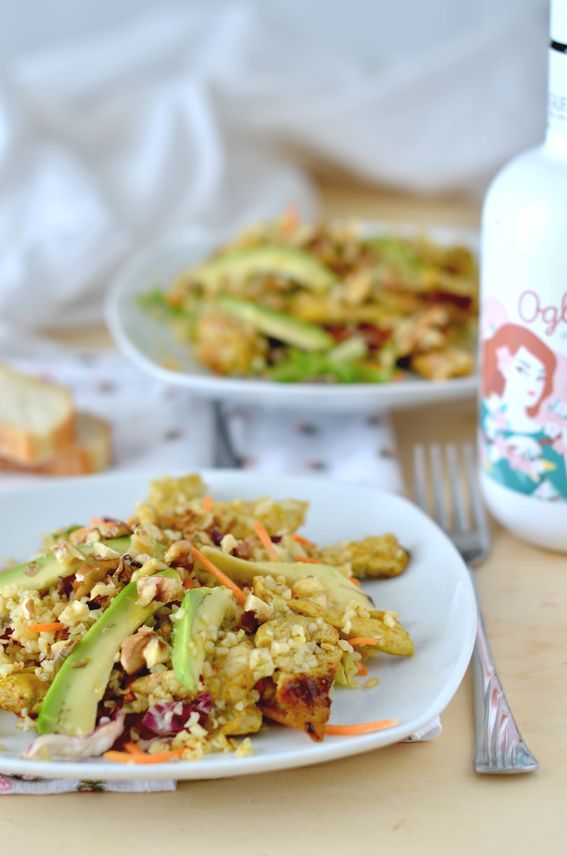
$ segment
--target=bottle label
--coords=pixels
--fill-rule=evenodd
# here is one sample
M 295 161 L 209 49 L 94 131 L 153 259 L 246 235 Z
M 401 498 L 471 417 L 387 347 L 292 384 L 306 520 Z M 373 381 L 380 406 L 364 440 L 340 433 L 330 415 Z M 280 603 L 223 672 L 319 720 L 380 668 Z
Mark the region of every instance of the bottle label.
M 547 501 L 567 501 L 567 291 L 558 302 L 545 302 L 538 291 L 529 288 L 519 293 L 509 312 L 495 296 L 487 297 L 482 306 L 483 329 L 481 335 L 480 449 L 483 470 L 493 479 L 511 490 Z

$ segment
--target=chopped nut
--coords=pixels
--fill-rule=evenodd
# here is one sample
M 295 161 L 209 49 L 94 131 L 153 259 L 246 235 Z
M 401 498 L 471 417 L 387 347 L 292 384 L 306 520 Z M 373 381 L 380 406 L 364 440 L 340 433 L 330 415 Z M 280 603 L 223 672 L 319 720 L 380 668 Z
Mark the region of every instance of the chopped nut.
M 90 594 L 90 598 L 94 600 L 99 597 L 105 597 L 116 593 L 116 586 L 112 580 L 107 583 L 99 582 L 91 589 Z
M 93 555 L 99 558 L 119 558 L 121 553 L 117 551 L 106 545 L 101 542 L 95 542 L 92 549 Z
M 23 611 L 26 618 L 30 619 L 34 618 L 36 613 L 35 608 L 35 602 L 33 597 L 28 597 L 23 603 Z
M 144 577 L 150 576 L 161 570 L 165 570 L 167 566 L 165 563 L 151 557 L 143 559 L 143 564 L 133 572 L 131 579 L 132 581 L 136 581 Z M 141 561 L 141 557 L 139 557 L 137 561 Z
M 136 633 L 129 636 L 124 639 L 121 645 L 120 654 L 120 662 L 125 672 L 130 675 L 134 674 L 143 669 L 146 665 L 146 661 L 144 656 L 144 652 L 149 642 L 155 635 L 153 631 L 147 626 L 142 626 Z
M 144 648 L 142 654 L 148 669 L 151 669 L 155 666 L 167 662 L 169 655 L 169 647 L 167 643 L 158 637 L 154 635 L 147 643 Z
M 269 621 L 274 615 L 274 610 L 272 606 L 250 592 L 247 597 L 244 606 L 244 612 L 252 612 L 262 621 Z
M 29 562 L 27 567 L 24 571 L 24 575 L 32 577 L 35 576 L 38 572 L 40 568 L 39 563 L 35 561 Z
M 183 593 L 183 588 L 178 578 L 172 578 L 156 576 L 151 576 L 142 578 L 137 581 L 138 600 L 139 605 L 147 605 L 155 600 L 164 603 L 168 603 L 175 600 L 181 600 Z
M 73 601 L 65 607 L 58 617 L 59 621 L 68 626 L 71 626 L 79 623 L 85 620 L 89 614 L 89 609 L 87 605 L 79 601 Z
M 229 554 L 237 547 L 238 543 L 236 539 L 231 533 L 227 533 L 222 539 L 220 544 L 221 550 L 225 553 Z
M 52 552 L 59 564 L 66 569 L 72 568 L 78 562 L 84 562 L 84 556 L 74 545 L 67 541 L 63 541 L 52 547 Z
M 165 561 L 169 564 L 179 563 L 180 564 L 187 560 L 187 558 L 191 558 L 191 563 L 192 565 L 191 543 L 187 540 L 183 539 L 176 542 L 170 546 L 165 555 Z

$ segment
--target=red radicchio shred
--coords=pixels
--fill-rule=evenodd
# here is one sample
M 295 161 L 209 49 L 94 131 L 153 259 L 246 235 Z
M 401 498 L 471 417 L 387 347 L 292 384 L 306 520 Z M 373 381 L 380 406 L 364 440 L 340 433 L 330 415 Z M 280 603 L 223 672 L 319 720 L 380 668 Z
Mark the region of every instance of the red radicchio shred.
M 327 330 L 336 342 L 341 342 L 348 338 L 352 333 L 352 327 L 341 325 L 328 325 Z
M 240 628 L 246 630 L 244 631 L 250 634 L 255 633 L 259 626 L 260 622 L 256 615 L 253 611 L 244 611 L 240 619 L 239 626 Z
M 388 329 L 383 329 L 368 323 L 361 323 L 358 328 L 359 333 L 363 336 L 370 351 L 380 350 L 385 343 L 392 337 L 392 331 Z
M 434 290 L 425 295 L 427 302 L 433 304 L 443 302 L 452 304 L 457 308 L 463 310 L 469 309 L 472 303 L 472 298 L 465 295 L 453 294 L 453 293 L 440 290 Z
M 196 695 L 190 702 L 164 702 L 150 706 L 136 726 L 142 739 L 150 739 L 154 737 L 172 737 L 184 729 L 192 713 L 196 711 L 199 715 L 199 724 L 204 725 L 212 709 L 212 698 L 207 691 Z M 179 712 L 174 712 L 179 708 Z
M 223 532 L 216 526 L 212 526 L 209 530 L 209 534 L 213 542 L 216 546 L 220 546 L 221 543 L 224 536 Z
M 231 552 L 230 554 L 242 559 L 250 559 L 253 554 L 253 549 L 251 544 L 245 539 L 237 544 L 235 548 Z

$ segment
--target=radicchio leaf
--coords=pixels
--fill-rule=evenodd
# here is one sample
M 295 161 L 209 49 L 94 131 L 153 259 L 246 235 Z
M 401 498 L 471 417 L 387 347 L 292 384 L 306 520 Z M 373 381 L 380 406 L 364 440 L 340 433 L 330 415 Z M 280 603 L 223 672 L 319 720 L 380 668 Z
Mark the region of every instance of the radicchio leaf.
M 204 725 L 212 709 L 212 698 L 208 692 L 198 693 L 191 701 L 166 702 L 158 703 L 150 706 L 142 718 L 138 728 L 141 739 L 150 739 L 154 737 L 170 737 L 175 735 L 185 728 L 192 713 L 196 711 L 199 715 L 199 724 Z

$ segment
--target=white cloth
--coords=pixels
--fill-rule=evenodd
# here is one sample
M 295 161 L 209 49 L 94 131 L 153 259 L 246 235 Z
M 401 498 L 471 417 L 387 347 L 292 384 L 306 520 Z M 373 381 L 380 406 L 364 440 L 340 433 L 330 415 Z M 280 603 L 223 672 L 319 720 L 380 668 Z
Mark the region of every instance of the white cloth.
M 369 416 L 324 414 L 304 417 L 292 413 L 228 406 L 222 410 L 231 454 L 218 441 L 212 407 L 200 399 L 197 407 L 183 388 L 171 386 L 151 379 L 114 352 L 73 354 L 55 346 L 44 347 L 35 341 L 35 357 L 12 358 L 9 363 L 19 370 L 54 381 L 72 390 L 76 407 L 104 418 L 112 425 L 114 457 L 112 471 L 146 471 L 153 474 L 183 469 L 188 471 L 218 466 L 238 466 L 270 473 L 320 474 L 339 481 L 372 484 L 385 490 L 400 491 L 402 486 L 394 438 L 388 417 L 384 414 Z M 0 490 L 44 481 L 46 476 L 0 473 Z M 2 355 L 2 339 L 0 335 L 0 359 Z
M 234 459 L 233 464 L 246 469 L 257 469 L 267 474 L 315 474 L 338 481 L 372 485 L 381 489 L 398 492 L 403 489 L 395 442 L 388 414 L 361 415 L 355 414 L 311 414 L 307 416 L 287 411 L 275 412 L 258 407 L 227 406 L 222 410 Z
M 67 44 L 15 59 L 3 69 L 0 88 L 0 318 L 24 328 L 95 321 L 101 318 L 102 293 L 115 267 L 149 241 L 180 231 L 220 238 L 249 221 L 280 213 L 286 204 L 296 201 L 304 214 L 314 213 L 314 202 L 306 169 L 314 164 L 345 170 L 371 181 L 422 191 L 476 190 L 505 158 L 541 137 L 544 111 L 546 18 L 544 0 L 479 0 L 474 4 L 444 0 L 391 4 L 354 1 L 341 6 L 324 1 L 243 2 L 238 5 L 215 2 L 168 6 L 116 26 L 107 34 L 69 39 Z

